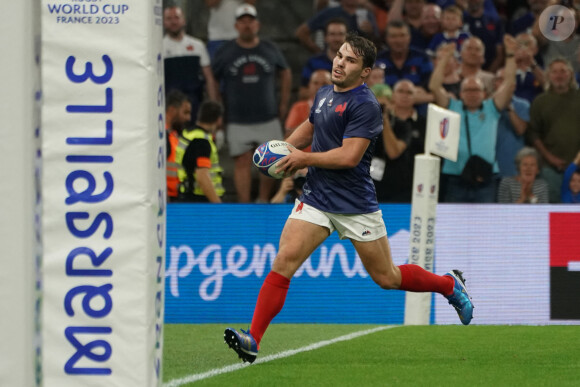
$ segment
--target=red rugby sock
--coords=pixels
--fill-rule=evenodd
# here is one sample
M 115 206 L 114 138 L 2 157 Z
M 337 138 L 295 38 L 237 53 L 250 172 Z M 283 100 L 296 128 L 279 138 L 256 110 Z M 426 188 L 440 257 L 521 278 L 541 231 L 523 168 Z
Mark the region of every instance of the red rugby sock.
M 281 310 L 284 304 L 290 281 L 289 279 L 278 273 L 271 271 L 266 277 L 259 293 L 251 324 L 250 331 L 255 340 L 259 344 L 267 328 L 272 320 Z
M 417 292 L 436 292 L 446 296 L 451 294 L 453 292 L 454 284 L 454 279 L 450 276 L 439 276 L 428 271 L 417 265 L 411 264 L 406 264 L 398 266 L 401 272 L 401 285 L 399 289 L 402 290 Z

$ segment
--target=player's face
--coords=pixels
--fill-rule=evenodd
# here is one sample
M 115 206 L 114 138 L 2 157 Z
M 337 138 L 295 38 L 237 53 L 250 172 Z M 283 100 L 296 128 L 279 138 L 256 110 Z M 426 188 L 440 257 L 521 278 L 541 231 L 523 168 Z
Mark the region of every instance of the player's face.
M 370 72 L 371 68 L 363 68 L 362 62 L 362 58 L 356 55 L 348 43 L 344 43 L 338 51 L 333 61 L 333 66 L 331 76 L 332 83 L 335 85 L 334 89 L 341 92 L 350 90 L 362 84 Z
M 164 17 L 163 21 L 166 32 L 171 36 L 176 36 L 182 31 L 185 26 L 185 19 L 180 8 L 174 7 L 170 7 L 165 9 L 164 13 Z

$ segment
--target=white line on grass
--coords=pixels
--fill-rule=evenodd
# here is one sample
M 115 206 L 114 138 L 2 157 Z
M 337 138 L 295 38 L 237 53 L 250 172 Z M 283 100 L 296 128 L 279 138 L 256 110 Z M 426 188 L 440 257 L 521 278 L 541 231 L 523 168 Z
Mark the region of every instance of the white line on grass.
M 397 327 L 398 326 L 382 326 L 366 330 L 355 332 L 328 340 L 326 340 L 311 344 L 297 349 L 289 350 L 257 359 L 253 364 L 259 364 L 295 355 L 296 354 L 313 350 L 339 342 L 346 341 L 370 334 L 380 331 Z M 248 363 L 239 363 L 219 368 L 213 369 L 204 373 L 194 374 L 178 379 L 172 380 L 162 386 L 164 387 L 179 387 L 183 385 L 205 379 L 222 374 L 233 372 L 251 365 Z

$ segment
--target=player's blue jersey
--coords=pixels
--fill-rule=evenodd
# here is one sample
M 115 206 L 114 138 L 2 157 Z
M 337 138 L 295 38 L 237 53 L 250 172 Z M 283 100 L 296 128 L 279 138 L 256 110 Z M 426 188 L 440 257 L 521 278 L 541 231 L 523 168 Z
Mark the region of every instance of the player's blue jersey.
M 310 112 L 309 120 L 314 126 L 314 132 L 312 146 L 312 152 L 324 152 L 342 146 L 342 139 L 356 137 L 370 139 L 371 143 L 357 166 L 349 169 L 327 169 L 315 167 L 309 167 L 307 177 L 300 200 L 320 210 L 333 213 L 352 214 L 371 213 L 379 210 L 375 189 L 369 172 L 376 139 L 383 129 L 381 109 L 377 100 L 365 83 L 356 88 L 346 92 L 335 92 L 332 85 L 325 86 L 319 89 Z

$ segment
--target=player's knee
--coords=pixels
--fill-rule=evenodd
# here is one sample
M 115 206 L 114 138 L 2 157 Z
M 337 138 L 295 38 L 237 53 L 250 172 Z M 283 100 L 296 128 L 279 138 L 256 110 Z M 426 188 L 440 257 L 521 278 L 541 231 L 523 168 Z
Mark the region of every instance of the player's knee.
M 393 276 L 386 275 L 382 275 L 372 279 L 383 289 L 389 290 L 392 289 L 397 289 L 399 288 L 399 284 L 397 282 L 396 278 Z

